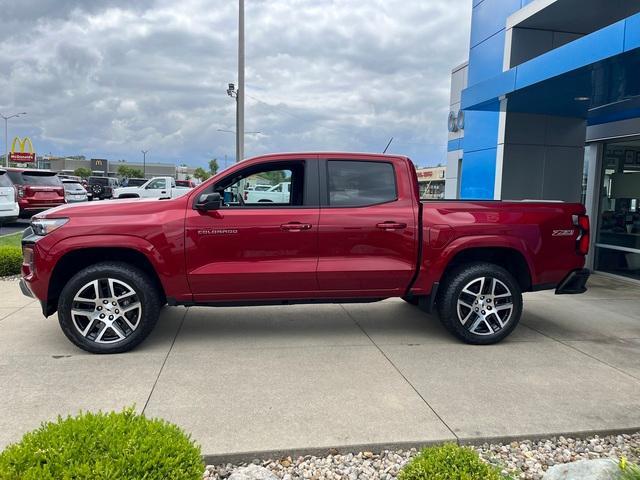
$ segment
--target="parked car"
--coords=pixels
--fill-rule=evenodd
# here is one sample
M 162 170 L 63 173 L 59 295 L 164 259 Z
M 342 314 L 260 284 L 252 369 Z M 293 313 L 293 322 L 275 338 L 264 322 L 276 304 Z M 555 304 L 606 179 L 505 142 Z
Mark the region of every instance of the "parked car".
M 87 190 L 82 186 L 81 182 L 74 180 L 63 179 L 62 181 L 65 193 L 65 199 L 67 203 L 85 202 L 88 201 Z
M 265 190 L 260 189 L 246 190 L 244 192 L 244 197 L 245 203 L 262 203 L 266 202 L 275 203 L 281 203 L 290 197 L 291 182 L 282 182 L 273 186 L 272 186 Z
M 63 174 L 58 173 L 58 177 L 62 180 L 71 180 L 79 182 L 81 182 L 83 181 L 81 177 L 75 175 Z
M 16 188 L 21 217 L 28 217 L 41 211 L 61 205 L 65 203 L 64 189 L 61 181 L 57 174 L 49 170 L 43 170 L 20 168 L 8 168 L 7 172 L 13 184 Z
M 176 180 L 176 185 L 180 187 L 193 188 L 195 188 L 196 185 L 194 181 L 192 180 Z
M 182 195 L 191 190 L 189 188 L 177 186 L 174 177 L 155 177 L 138 187 L 123 187 L 115 189 L 112 197 L 118 199 L 133 198 L 174 198 Z
M 125 178 L 121 183 L 120 187 L 137 187 L 142 185 L 147 182 L 147 179 L 143 178 Z
M 17 190 L 14 186 L 6 170 L 0 168 L 0 225 L 13 222 L 18 218 L 20 211 L 18 201 Z
M 163 305 L 218 305 L 369 302 L 398 296 L 428 312 L 436 309 L 447 331 L 470 344 L 491 344 L 506 338 L 519 322 L 523 307 L 522 292 L 554 289 L 557 294 L 582 293 L 590 271 L 583 269 L 590 239 L 589 222 L 582 204 L 522 201 L 420 201 L 416 171 L 409 158 L 389 155 L 335 153 L 331 154 L 285 154 L 257 157 L 237 164 L 180 197 L 163 201 L 151 200 L 121 201 L 108 205 L 67 206 L 37 215 L 23 236 L 22 292 L 39 300 L 45 317 L 57 312 L 62 331 L 78 347 L 94 353 L 124 352 L 139 344 L 153 329 Z M 290 179 L 290 194 L 279 203 L 244 204 L 240 195 L 234 203 L 223 203 L 223 198 L 253 175 L 271 173 Z
M 88 178 L 88 190 L 91 194 L 92 200 L 103 200 L 112 198 L 114 189 L 119 186 L 118 180 L 113 177 L 92 176 Z

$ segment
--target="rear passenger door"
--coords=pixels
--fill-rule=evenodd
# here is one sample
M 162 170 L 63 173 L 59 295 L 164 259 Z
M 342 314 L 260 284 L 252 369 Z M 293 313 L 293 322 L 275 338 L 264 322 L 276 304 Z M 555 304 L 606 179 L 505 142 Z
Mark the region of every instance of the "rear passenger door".
M 321 205 L 319 227 L 319 257 L 317 274 L 319 286 L 325 295 L 374 297 L 401 295 L 411 280 L 417 260 L 417 206 L 412 195 L 414 189 L 410 184 L 410 177 L 406 160 L 380 157 L 352 159 L 328 158 L 321 161 L 320 168 Z

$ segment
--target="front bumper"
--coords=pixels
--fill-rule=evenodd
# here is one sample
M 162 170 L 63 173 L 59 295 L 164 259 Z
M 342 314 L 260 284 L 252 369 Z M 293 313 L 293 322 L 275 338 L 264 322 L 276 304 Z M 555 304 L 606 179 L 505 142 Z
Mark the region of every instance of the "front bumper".
M 579 269 L 571 272 L 562 280 L 555 290 L 555 294 L 581 294 L 587 292 L 586 284 L 591 273 L 589 269 Z
M 21 278 L 19 283 L 21 291 L 24 295 L 30 298 L 35 298 L 35 296 L 29 287 L 28 282 L 26 282 L 24 278 Z

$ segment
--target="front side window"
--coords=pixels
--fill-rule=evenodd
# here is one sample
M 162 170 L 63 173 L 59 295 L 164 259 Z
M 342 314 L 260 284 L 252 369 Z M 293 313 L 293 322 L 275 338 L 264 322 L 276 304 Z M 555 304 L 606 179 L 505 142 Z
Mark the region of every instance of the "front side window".
M 166 187 L 166 183 L 165 179 L 157 179 L 153 181 L 147 186 L 147 189 L 165 189 Z
M 355 207 L 380 204 L 397 200 L 397 193 L 394 170 L 392 164 L 384 162 L 354 161 L 328 161 L 329 205 L 339 207 Z
M 304 165 L 302 162 L 288 165 L 280 168 L 273 166 L 252 167 L 231 177 L 227 177 L 214 186 L 214 191 L 220 192 L 223 197 L 225 207 L 255 207 L 299 206 L 303 205 Z

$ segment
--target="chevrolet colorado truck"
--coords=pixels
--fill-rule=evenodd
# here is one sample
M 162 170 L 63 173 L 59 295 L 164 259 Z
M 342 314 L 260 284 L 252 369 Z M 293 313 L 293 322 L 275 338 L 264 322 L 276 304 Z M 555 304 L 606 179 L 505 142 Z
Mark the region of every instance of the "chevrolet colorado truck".
M 39 299 L 45 317 L 57 312 L 62 331 L 76 346 L 93 353 L 113 353 L 131 350 L 151 332 L 164 305 L 227 306 L 309 303 L 373 302 L 392 297 L 399 297 L 427 312 L 436 311 L 447 330 L 467 344 L 492 344 L 512 333 L 523 311 L 522 293 L 553 288 L 557 294 L 584 293 L 589 271 L 583 268 L 589 244 L 589 221 L 583 205 L 557 202 L 511 201 L 420 201 L 416 171 L 408 157 L 384 155 L 337 153 L 301 153 L 262 156 L 239 163 L 177 198 L 131 200 L 63 206 L 35 215 L 22 240 L 23 256 L 21 287 L 24 294 Z M 244 186 L 267 182 L 275 185 L 290 181 L 290 195 L 278 202 L 246 202 Z

